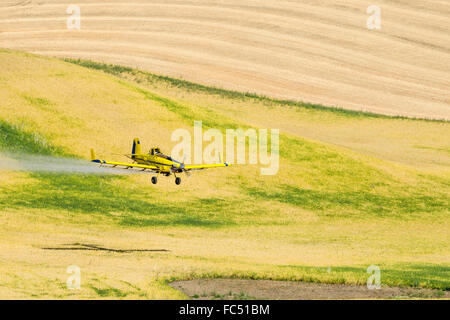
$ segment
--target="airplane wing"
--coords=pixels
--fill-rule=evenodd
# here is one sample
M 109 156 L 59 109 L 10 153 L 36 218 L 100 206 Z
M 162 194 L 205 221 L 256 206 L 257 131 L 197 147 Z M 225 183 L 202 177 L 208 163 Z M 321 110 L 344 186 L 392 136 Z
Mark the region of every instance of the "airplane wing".
M 230 166 L 229 164 L 225 163 L 221 163 L 217 164 L 199 165 L 185 165 L 183 168 L 183 169 L 188 171 L 193 170 L 201 170 L 210 168 L 221 167 L 226 167 Z
M 145 165 L 128 163 L 116 162 L 107 161 L 99 159 L 95 159 L 95 155 L 92 149 L 91 152 L 91 162 L 100 164 L 102 166 L 106 166 L 114 168 L 123 169 L 131 169 L 138 170 L 142 172 L 146 171 L 151 172 L 156 172 L 161 171 L 159 170 L 161 169 L 156 166 L 152 165 Z
M 98 163 L 102 166 L 106 166 L 115 168 L 124 169 L 133 169 L 141 171 L 150 171 L 155 172 L 161 170 L 157 167 L 152 165 L 145 165 L 126 163 L 117 162 L 113 162 L 97 159 L 91 161 L 97 163 Z

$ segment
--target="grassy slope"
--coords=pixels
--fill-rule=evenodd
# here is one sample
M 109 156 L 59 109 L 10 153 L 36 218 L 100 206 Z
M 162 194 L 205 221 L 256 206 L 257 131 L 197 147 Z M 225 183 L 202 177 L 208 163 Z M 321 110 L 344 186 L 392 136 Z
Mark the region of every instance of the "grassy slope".
M 181 296 L 160 283 L 159 279 L 201 276 L 227 276 L 355 283 L 365 283 L 367 266 L 374 264 L 381 266 L 383 283 L 389 285 L 409 285 L 449 289 L 449 171 L 449 123 L 384 117 L 296 104 L 202 87 L 129 69 L 90 63 L 90 67 L 113 73 L 115 77 L 56 60 L 0 50 L 0 148 L 46 154 L 68 154 L 87 158 L 90 146 L 110 159 L 109 153 L 129 153 L 131 139 L 140 135 L 145 146 L 160 145 L 168 152 L 173 144 L 166 139 L 175 128 L 191 129 L 194 120 L 202 120 L 206 127 L 246 127 L 281 128 L 281 164 L 278 176 L 264 177 L 259 175 L 259 168 L 251 166 L 236 166 L 226 170 L 212 170 L 195 175 L 178 187 L 170 180 L 163 180 L 157 187 L 151 186 L 147 175 L 121 177 L 12 173 L 3 171 L 0 183 L 1 237 L 1 296 L 72 297 L 131 297 L 164 298 Z M 44 251 L 39 248 L 74 243 L 92 243 L 121 248 L 167 248 L 171 253 L 138 253 L 122 255 L 91 251 Z M 65 269 L 72 264 L 80 265 L 83 273 L 83 290 L 75 293 L 65 289 Z

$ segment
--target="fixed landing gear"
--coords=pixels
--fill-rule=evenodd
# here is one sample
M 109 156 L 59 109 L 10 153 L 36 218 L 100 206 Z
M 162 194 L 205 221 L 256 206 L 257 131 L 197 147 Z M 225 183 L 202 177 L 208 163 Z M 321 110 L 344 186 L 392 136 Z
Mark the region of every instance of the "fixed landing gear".
M 152 184 L 157 184 L 158 180 L 158 176 L 153 176 L 151 179 Z M 180 185 L 181 183 L 181 179 L 180 177 L 176 177 L 175 175 L 175 183 L 176 185 Z

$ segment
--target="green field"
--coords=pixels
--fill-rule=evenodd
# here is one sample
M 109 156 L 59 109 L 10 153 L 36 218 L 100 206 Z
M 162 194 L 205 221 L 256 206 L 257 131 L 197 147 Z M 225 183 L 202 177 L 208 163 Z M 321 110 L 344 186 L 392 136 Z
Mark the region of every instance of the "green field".
M 169 140 L 174 129 L 183 128 L 192 131 L 194 120 L 202 120 L 204 128 L 280 128 L 280 170 L 276 176 L 262 176 L 258 165 L 241 165 L 195 173 L 177 187 L 170 178 L 161 178 L 156 187 L 150 183 L 150 175 L 89 175 L 10 171 L 0 168 L 0 298 L 187 298 L 165 284 L 170 280 L 213 277 L 290 280 L 335 283 L 366 284 L 368 266 L 377 264 L 381 268 L 382 286 L 409 286 L 450 290 L 450 123 L 443 121 L 397 118 L 289 101 L 280 101 L 247 93 L 232 92 L 127 68 L 86 61 L 54 59 L 0 49 L 0 153 L 11 152 L 89 159 L 89 149 L 93 148 L 104 158 L 124 161 L 118 154 L 130 153 L 132 138 L 140 137 L 145 150 L 156 144 L 168 154 L 175 144 Z M 76 244 L 93 244 L 116 249 L 164 249 L 168 252 L 119 252 L 76 250 L 47 250 L 42 248 L 65 248 Z M 80 266 L 82 274 L 82 290 L 68 290 L 66 268 L 71 265 Z

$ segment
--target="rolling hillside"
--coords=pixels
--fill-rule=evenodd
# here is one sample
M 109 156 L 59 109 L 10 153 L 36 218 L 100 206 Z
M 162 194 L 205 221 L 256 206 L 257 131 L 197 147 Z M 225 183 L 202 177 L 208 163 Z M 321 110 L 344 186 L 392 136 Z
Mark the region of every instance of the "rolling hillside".
M 123 159 L 114 153 L 129 153 L 133 137 L 140 137 L 145 149 L 156 144 L 169 153 L 174 143 L 168 138 L 177 127 L 192 130 L 193 120 L 203 120 L 205 127 L 226 128 L 280 128 L 280 170 L 276 176 L 260 176 L 259 166 L 243 165 L 197 173 L 177 187 L 171 179 L 164 179 L 156 186 L 150 185 L 150 175 L 82 175 L 0 170 L 0 297 L 71 298 L 186 298 L 167 286 L 166 281 L 177 279 L 224 277 L 310 281 L 333 283 L 366 284 L 368 265 L 380 265 L 384 285 L 413 286 L 449 290 L 450 164 L 450 127 L 448 122 L 393 118 L 278 100 L 217 89 L 132 69 L 79 60 L 66 61 L 23 53 L 0 50 L 0 155 L 27 153 L 88 159 L 91 146 L 106 158 Z M 82 290 L 66 290 L 67 269 L 71 265 L 80 266 L 82 273 Z
M 137 0 L 131 2 L 119 0 L 102 1 L 82 0 L 75 2 L 81 9 L 81 30 L 68 30 L 66 26 L 67 15 L 66 10 L 72 1 L 46 0 L 9 0 L 0 2 L 0 47 L 15 49 L 52 56 L 82 58 L 125 65 L 202 83 L 245 92 L 254 92 L 270 96 L 393 115 L 450 119 L 450 99 L 447 91 L 450 86 L 450 3 L 445 0 L 422 1 L 416 0 L 382 0 L 375 2 L 381 8 L 381 30 L 367 30 L 366 23 L 369 16 L 366 11 L 373 2 L 364 0 L 302 1 L 238 1 L 188 0 L 153 1 Z

